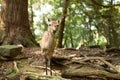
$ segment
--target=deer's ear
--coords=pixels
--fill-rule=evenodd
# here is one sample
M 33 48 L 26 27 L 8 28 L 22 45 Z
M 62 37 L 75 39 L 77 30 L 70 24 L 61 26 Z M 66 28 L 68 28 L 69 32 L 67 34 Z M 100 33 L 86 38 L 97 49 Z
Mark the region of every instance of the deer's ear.
M 51 21 L 48 17 L 47 19 L 49 23 Z
M 60 18 L 58 21 L 57 19 L 57 23 L 60 24 L 61 22 Z
M 48 18 L 45 19 L 45 20 L 48 25 L 51 20 Z

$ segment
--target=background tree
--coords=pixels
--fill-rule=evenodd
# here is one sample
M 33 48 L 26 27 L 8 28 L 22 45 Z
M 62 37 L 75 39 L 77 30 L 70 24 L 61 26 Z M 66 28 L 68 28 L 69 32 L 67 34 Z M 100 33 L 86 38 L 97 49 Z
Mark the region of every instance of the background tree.
M 22 44 L 24 46 L 29 47 L 36 46 L 37 44 L 37 43 L 34 38 L 34 36 L 33 36 L 31 31 L 30 28 L 28 17 L 28 0 L 23 0 L 25 1 L 21 0 L 2 0 L 1 18 L 1 21 L 0 28 L 4 28 L 1 30 L 3 31 L 5 35 L 3 36 L 1 40 L 1 44 Z
M 119 44 L 120 36 L 119 38 L 120 33 L 119 28 L 120 24 L 119 19 L 120 21 L 120 5 L 119 7 L 120 2 L 116 0 L 98 0 L 100 1 L 95 0 L 62 0 L 64 1 L 58 0 L 48 0 L 42 1 L 44 0 L 38 1 L 40 0 L 36 0 L 32 3 L 33 7 L 33 11 L 35 14 L 34 19 L 37 15 L 39 18 L 39 20 L 37 21 L 35 20 L 34 24 L 36 39 L 39 40 L 40 40 L 41 36 L 45 29 L 46 31 L 46 26 L 45 21 L 44 21 L 46 17 L 51 18 L 57 18 L 57 19 L 61 18 L 63 22 L 61 24 L 62 27 L 60 27 L 59 35 L 57 36 L 58 40 L 58 46 L 61 47 L 72 47 L 76 48 L 81 46 L 82 45 L 86 46 L 95 45 L 101 45 L 105 44 L 117 47 L 119 47 L 120 42 Z M 67 16 L 63 15 L 65 8 L 63 7 L 67 6 L 66 11 L 67 9 Z M 65 3 L 65 1 L 69 1 L 67 3 L 67 5 L 63 6 Z M 65 20 L 65 24 L 63 25 L 64 20 L 64 16 L 66 17 Z M 37 12 L 35 11 L 39 12 L 39 15 L 35 13 Z
M 61 22 L 60 27 L 58 35 L 58 42 L 57 47 L 62 48 L 63 47 L 62 44 L 64 34 L 63 33 L 65 25 L 65 19 L 67 15 L 67 9 L 69 4 L 69 0 L 64 0 L 63 4 L 63 8 Z
M 59 30 L 58 36 L 56 36 L 58 39 L 58 46 L 61 47 L 65 47 L 69 48 L 73 47 L 74 48 L 78 48 L 83 45 L 87 47 L 87 46 L 96 45 L 101 45 L 105 44 L 110 45 L 116 47 L 120 47 L 119 45 L 120 45 L 120 21 L 120 1 L 118 0 L 98 0 L 100 1 L 95 0 L 62 0 L 64 1 L 58 0 L 28 0 L 29 4 L 28 9 L 30 17 L 29 15 L 29 17 L 31 26 L 29 30 L 31 29 L 32 31 L 33 32 L 29 34 L 35 34 L 35 39 L 39 42 L 41 38 L 43 33 L 47 28 L 47 26 L 45 22 L 45 18 L 61 19 L 60 32 Z M 9 9 L 11 6 L 8 7 L 6 12 L 5 15 L 12 15 L 12 16 L 6 17 L 7 20 L 6 21 L 3 15 L 1 18 L 4 20 L 1 23 L 1 25 L 4 25 L 4 26 L 0 26 L 1 27 L 0 30 L 0 42 L 6 43 L 5 41 L 8 40 L 8 41 L 13 40 L 8 38 L 4 38 L 8 35 L 4 35 L 2 34 L 8 32 L 5 30 L 8 30 L 9 33 L 13 35 L 12 32 L 11 28 L 6 28 L 4 24 L 5 24 L 5 21 L 11 22 L 12 23 L 14 22 L 14 18 L 18 19 L 18 17 L 14 17 L 13 14 L 9 14 L 12 13 L 14 13 L 14 10 L 13 10 L 7 14 L 6 14 Z M 20 36 L 16 43 L 22 41 L 26 41 L 24 40 L 20 40 L 22 39 Z M 66 6 L 67 6 L 66 10 L 67 12 L 67 16 L 66 13 L 64 14 L 65 7 Z M 21 20 L 19 24 L 24 23 L 25 25 L 24 20 L 22 16 L 23 23 Z M 17 29 L 14 33 L 17 35 L 18 33 Z M 67 3 L 67 5 L 64 5 L 65 3 L 65 1 L 69 1 Z M 15 13 L 19 14 L 19 10 Z M 32 38 L 26 38 L 30 40 Z M 9 23 L 11 27 L 11 25 L 14 25 Z M 17 2 L 15 1 L 13 0 L 13 2 Z M 24 31 L 23 29 L 21 32 Z M 3 1 L 5 2 L 7 0 Z M 9 24 L 7 23 L 6 23 L 7 25 Z M 9 32 L 10 29 L 11 32 Z M 19 36 L 18 34 L 17 38 Z M 22 5 L 24 4 L 19 4 Z M 16 7 L 12 8 L 13 9 Z M 23 13 L 25 12 L 20 12 Z M 11 17 L 11 21 L 10 19 Z

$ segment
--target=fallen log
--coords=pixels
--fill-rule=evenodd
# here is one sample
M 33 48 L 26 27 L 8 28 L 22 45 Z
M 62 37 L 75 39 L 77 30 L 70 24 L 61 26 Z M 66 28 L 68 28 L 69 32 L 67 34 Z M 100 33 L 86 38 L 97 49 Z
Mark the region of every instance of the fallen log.
M 98 69 L 93 67 L 90 67 L 89 65 L 87 66 L 82 66 L 78 68 L 72 67 L 65 69 L 62 73 L 62 77 L 66 78 L 79 77 L 92 77 L 90 78 L 94 77 L 98 78 L 102 77 L 100 78 L 114 79 L 120 79 L 120 73 L 116 74 L 108 72 L 102 69 Z
M 12 58 L 16 57 L 16 56 L 21 54 L 22 47 L 15 45 L 2 45 L 4 46 L 0 46 L 0 56 L 7 58 Z

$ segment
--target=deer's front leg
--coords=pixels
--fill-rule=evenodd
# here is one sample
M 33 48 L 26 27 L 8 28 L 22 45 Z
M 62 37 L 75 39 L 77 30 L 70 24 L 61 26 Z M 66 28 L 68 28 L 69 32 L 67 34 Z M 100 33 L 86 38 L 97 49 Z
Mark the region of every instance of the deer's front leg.
M 48 70 L 47 72 L 48 66 L 48 59 L 45 54 L 44 58 L 45 56 L 45 62 L 46 70 L 45 68 L 46 74 L 47 76 L 48 74 Z

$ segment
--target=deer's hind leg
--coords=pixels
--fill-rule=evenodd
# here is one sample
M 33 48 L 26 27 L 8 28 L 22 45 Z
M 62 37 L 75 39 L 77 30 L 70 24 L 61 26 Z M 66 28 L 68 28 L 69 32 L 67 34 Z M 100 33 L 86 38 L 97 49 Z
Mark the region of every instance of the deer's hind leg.
M 52 60 L 50 58 L 50 64 L 49 62 L 50 68 L 50 75 L 52 75 L 52 61 L 51 63 Z

